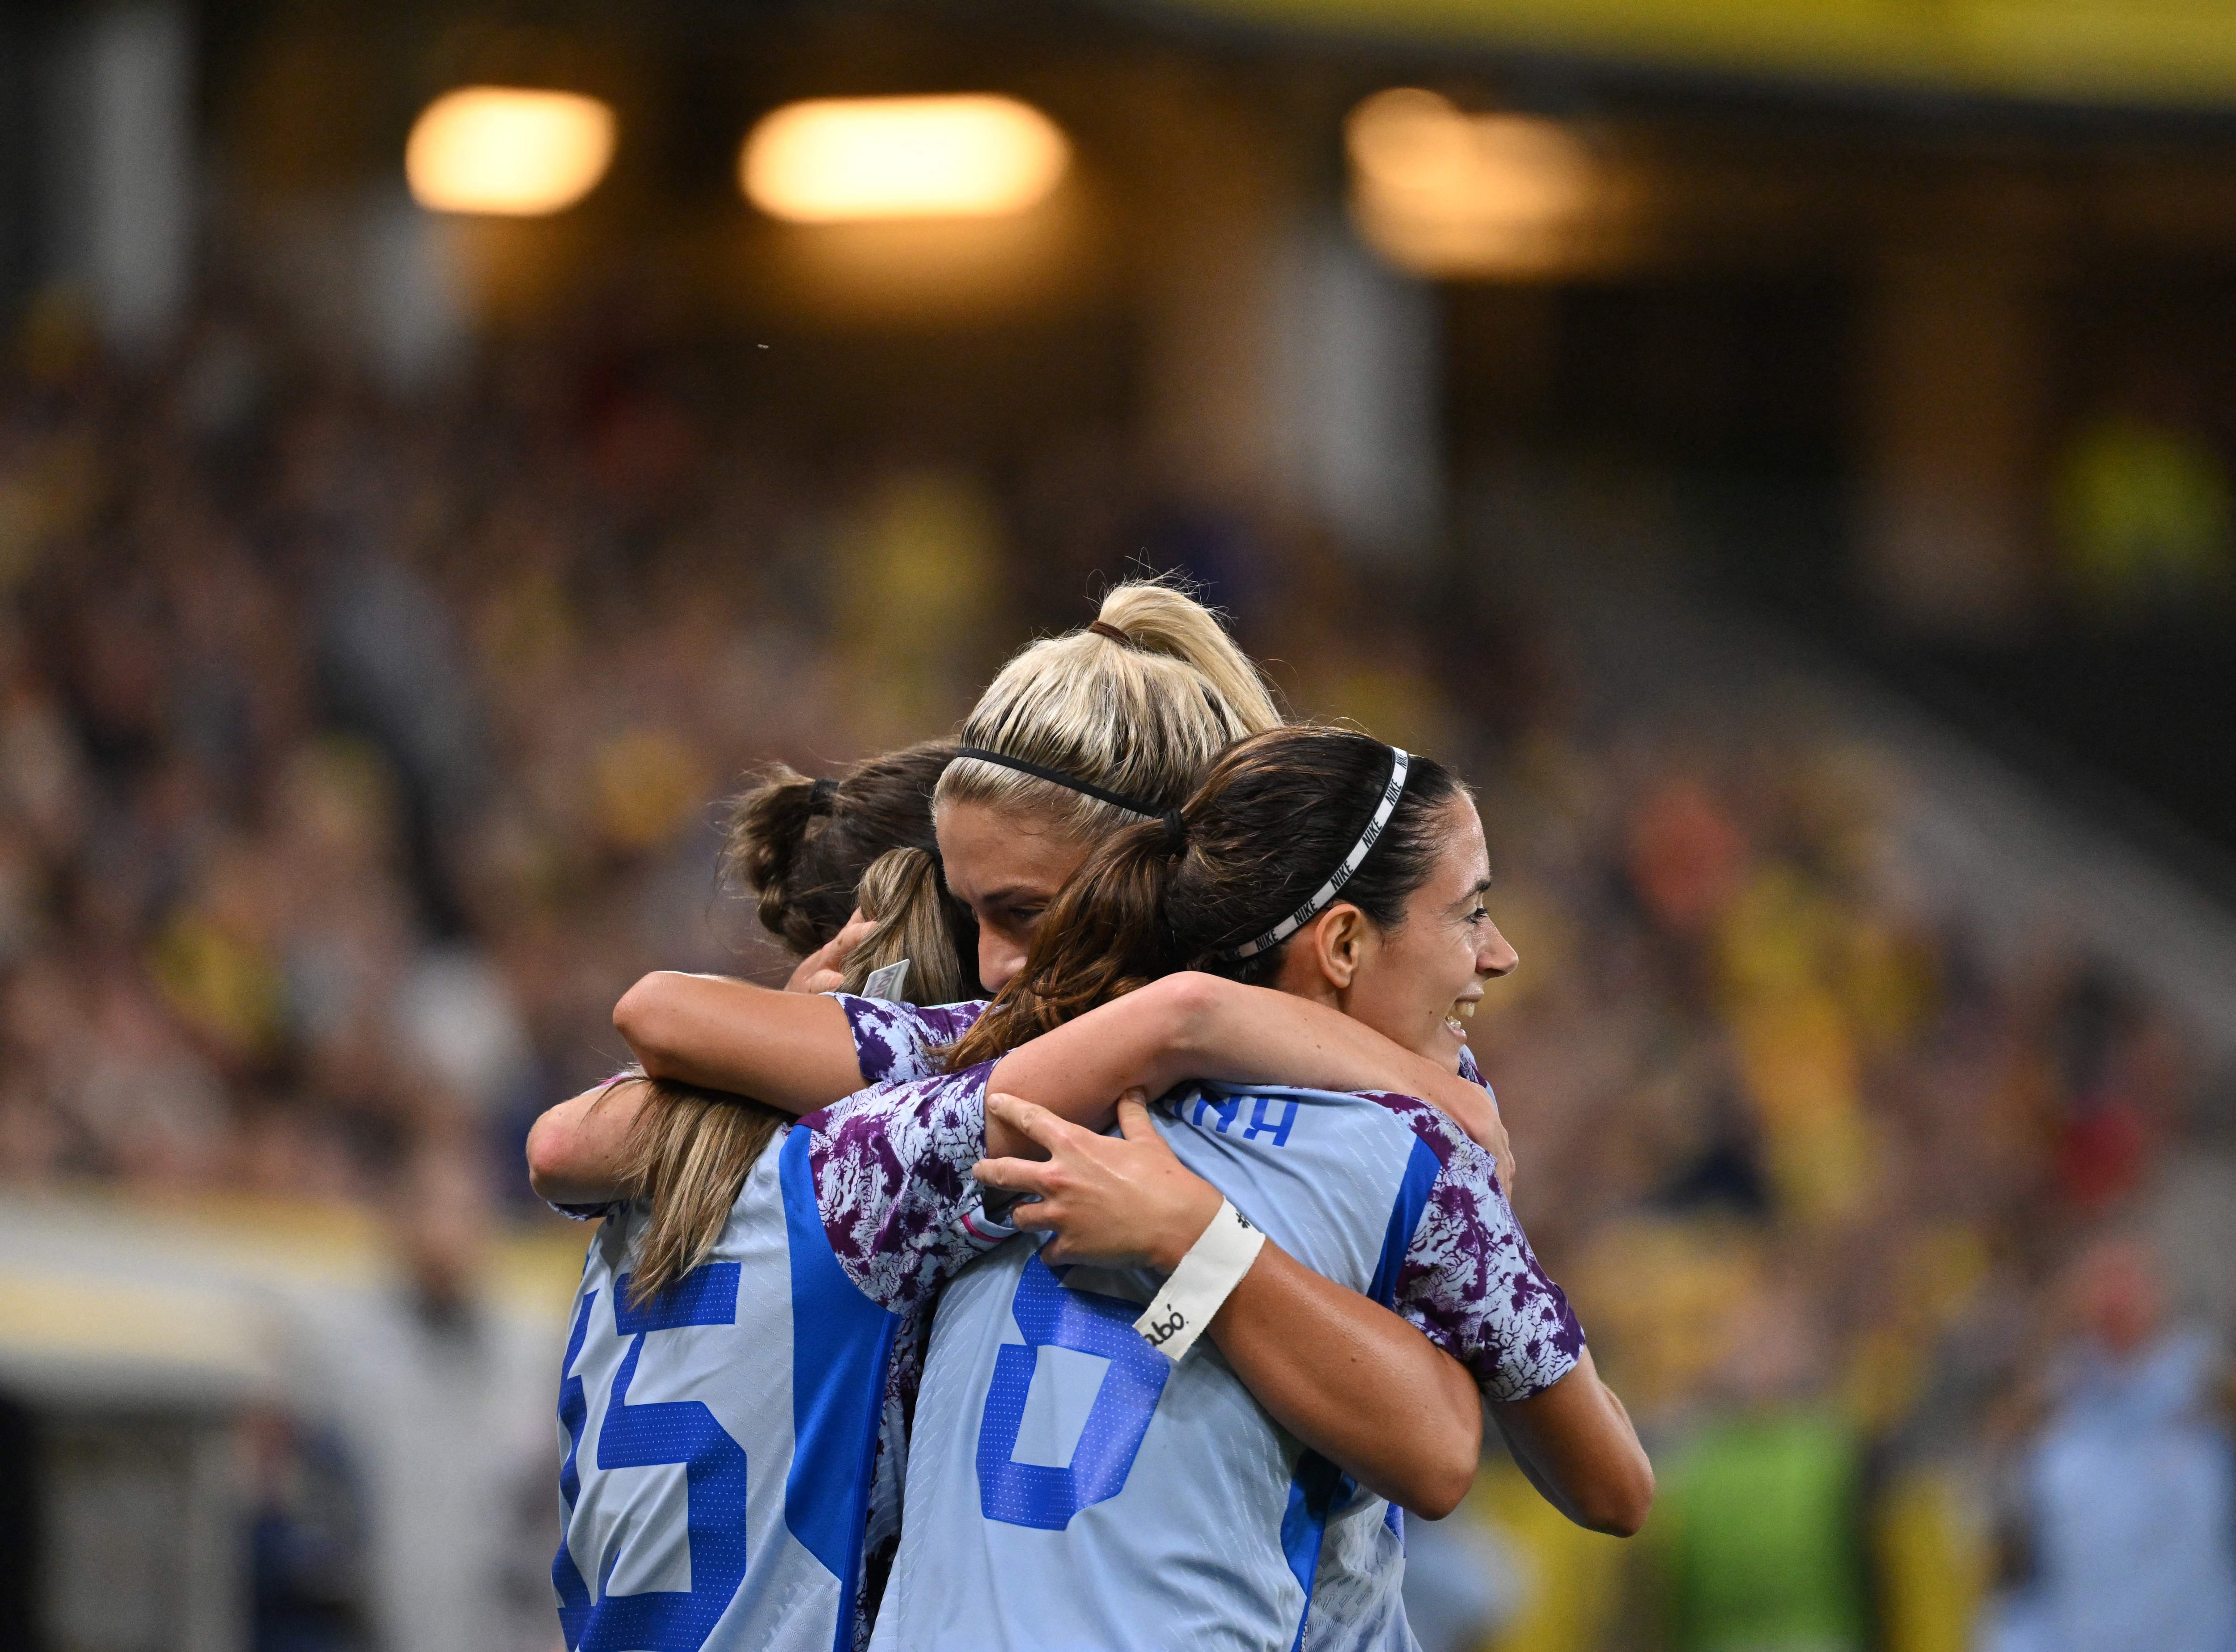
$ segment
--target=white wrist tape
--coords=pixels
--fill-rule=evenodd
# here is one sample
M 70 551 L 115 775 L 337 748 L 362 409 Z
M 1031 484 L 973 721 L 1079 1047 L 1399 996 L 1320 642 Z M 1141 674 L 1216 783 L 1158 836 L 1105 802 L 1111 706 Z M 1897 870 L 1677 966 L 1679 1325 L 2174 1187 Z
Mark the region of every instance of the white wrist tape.
M 1217 1213 L 1180 1262 L 1154 1301 L 1133 1325 L 1147 1342 L 1176 1363 L 1181 1360 L 1253 1263 L 1266 1236 L 1246 1222 L 1230 1203 L 1223 1199 Z

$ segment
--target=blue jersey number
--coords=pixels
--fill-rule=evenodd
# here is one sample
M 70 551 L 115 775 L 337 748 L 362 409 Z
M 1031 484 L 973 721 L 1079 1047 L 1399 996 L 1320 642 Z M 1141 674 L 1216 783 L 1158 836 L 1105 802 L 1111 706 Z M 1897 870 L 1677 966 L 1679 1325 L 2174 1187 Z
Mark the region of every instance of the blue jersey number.
M 983 1514 L 988 1520 L 1061 1531 L 1079 1510 L 1116 1495 L 1125 1484 L 1170 1372 L 1170 1361 L 1148 1346 L 1132 1327 L 1140 1308 L 1111 1297 L 1067 1289 L 1036 1255 L 1025 1266 L 1011 1308 L 1026 1342 L 1000 1347 L 982 1420 L 977 1457 Z M 1066 1347 L 1109 1360 L 1069 1465 L 1061 1467 L 1012 1461 L 1041 1347 Z
M 704 1404 L 695 1401 L 629 1404 L 628 1396 L 650 1333 L 698 1326 L 734 1325 L 740 1265 L 730 1262 L 703 1265 L 642 1306 L 630 1305 L 627 1275 L 615 1283 L 615 1317 L 617 1334 L 635 1338 L 615 1376 L 598 1441 L 597 1466 L 602 1470 L 682 1464 L 685 1467 L 692 1590 L 604 1596 L 595 1603 L 563 1540 L 552 1568 L 569 1652 L 699 1652 L 744 1578 L 747 1558 L 744 1520 L 747 1467 L 746 1453 Z M 579 1491 L 578 1455 L 588 1411 L 583 1380 L 569 1373 L 562 1381 L 560 1415 L 570 1439 L 561 1487 L 570 1514 Z M 596 1293 L 580 1300 L 563 1368 L 570 1373 L 584 1341 Z

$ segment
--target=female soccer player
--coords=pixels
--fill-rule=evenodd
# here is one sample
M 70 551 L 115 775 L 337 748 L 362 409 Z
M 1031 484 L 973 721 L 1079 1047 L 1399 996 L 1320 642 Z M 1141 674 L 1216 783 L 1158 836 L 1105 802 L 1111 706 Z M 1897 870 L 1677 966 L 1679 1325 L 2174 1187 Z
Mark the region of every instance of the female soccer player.
M 881 1578 L 898 1535 L 898 1477 L 905 1450 L 891 1379 L 894 1342 L 910 1320 L 855 1287 L 831 1254 L 828 1223 L 847 1224 L 864 1203 L 843 1174 L 816 1174 L 811 1132 L 797 1131 L 782 1154 L 765 1150 L 793 1124 L 791 1116 L 745 1099 L 658 1081 L 637 1084 L 625 1178 L 635 1198 L 562 1209 L 609 1217 L 588 1255 L 562 1378 L 563 1538 L 552 1570 L 569 1648 L 848 1647 L 867 1635 L 868 1614 L 858 1583 L 866 1561 Z M 858 764 L 834 782 L 779 771 L 740 802 L 724 854 L 724 878 L 753 891 L 763 925 L 801 954 L 829 942 L 859 899 L 891 914 L 852 947 L 858 974 L 898 954 L 927 996 L 954 997 L 968 985 L 968 914 L 934 904 L 901 922 L 910 892 L 935 873 L 928 797 L 953 748 L 931 743 Z M 940 1168 L 934 1139 L 900 1092 L 880 1112 L 885 1144 L 915 1184 Z M 889 1264 L 935 1249 L 949 1210 L 934 1194 L 930 1221 L 897 1226 L 867 1259 Z
M 1264 1234 L 1327 1277 L 1396 1308 L 1475 1375 L 1526 1471 L 1567 1511 L 1618 1531 L 1636 1530 L 1651 1497 L 1652 1472 L 1620 1404 L 1599 1380 L 1565 1299 L 1539 1268 L 1499 1188 L 1490 1157 L 1436 1111 L 1411 1097 L 1253 1084 L 1200 1085 L 1154 1118 L 1129 1104 L 1126 1141 L 1111 1144 L 1010 1102 L 996 1110 L 1057 1157 L 980 1165 L 982 1181 L 1036 1196 L 1016 1217 L 1060 1239 L 999 1249 L 962 1272 L 942 1299 L 911 1440 L 908 1523 L 871 1646 L 884 1649 L 1298 1646 L 1409 1646 L 1398 1588 L 1403 1560 L 1394 1518 L 1286 1432 L 1222 1360 L 1187 1356 L 1186 1339 L 1226 1308 L 1182 1277 L 1217 1236 L 1231 1287 Z M 1088 1010 L 1181 967 L 1220 971 L 1340 1010 L 1440 1065 L 1458 1061 L 1466 1010 L 1513 959 L 1481 902 L 1490 881 L 1481 824 L 1465 790 L 1441 766 L 1345 731 L 1289 728 L 1246 740 L 1223 757 L 1175 818 L 1117 833 L 1090 856 L 1036 933 L 1026 964 L 950 1053 L 957 1065 L 992 1059 L 1002 1086 L 1095 1058 Z M 1352 1403 L 1388 1406 L 1371 1369 L 1359 1369 Z
M 983 1229 L 957 1223 L 983 1136 L 977 1095 L 933 1104 L 921 1084 L 863 1098 L 819 1117 L 753 1164 L 716 1248 L 662 1295 L 648 1297 L 632 1276 L 644 1225 L 661 1221 L 658 1203 L 610 1223 L 593 1251 L 566 1363 L 568 1542 L 555 1569 L 572 1645 L 621 1645 L 654 1629 L 675 1644 L 806 1644 L 845 1625 L 871 1504 L 870 1441 L 887 1386 L 906 1390 L 910 1316 L 983 1241 Z M 1019 744 L 1045 729 L 1100 745 L 1097 771 L 1169 807 L 1210 756 L 1239 732 L 1273 722 L 1272 708 L 1247 665 L 1204 611 L 1163 587 L 1115 590 L 1094 633 L 1036 645 L 997 679 L 979 712 Z M 1255 1283 L 1265 1310 L 1389 1367 L 1393 1385 L 1412 1380 L 1441 1428 L 1382 1422 L 1381 1458 L 1364 1454 L 1362 1472 L 1428 1464 L 1439 1479 L 1418 1501 L 1456 1498 L 1474 1462 L 1476 1419 L 1463 1374 L 1394 1317 L 1308 1275 L 1270 1263 Z M 628 1124 L 646 1090 L 637 1085 L 593 1108 L 582 1098 L 540 1125 L 529 1154 L 538 1190 L 566 1202 L 604 1199 L 615 1190 L 610 1156 L 583 1177 L 579 1150 Z M 829 1011 L 846 1052 L 823 1070 L 845 1069 L 845 1088 L 920 1059 L 917 1044 L 961 1025 L 910 1020 L 870 1001 L 761 993 L 759 1002 Z M 597 1470 L 682 1464 L 682 1485 L 648 1502 L 648 1476 L 583 1478 L 589 1441 Z M 648 1340 L 660 1391 L 694 1396 L 648 1416 L 637 1376 Z M 755 1093 L 800 1105 L 797 1071 L 746 1075 Z M 1359 1420 L 1347 1416 L 1312 1434 L 1343 1461 Z M 1489 1111 L 1485 1097 L 1445 1076 L 1462 1105 Z M 1247 717 L 1233 710 L 1222 680 L 1255 696 Z M 1107 1117 L 1110 1088 L 1080 1110 Z M 689 1590 L 657 1587 L 688 1570 Z M 722 1511 L 743 1496 L 743 1525 Z M 1273 1357 L 1296 1365 L 1293 1341 Z M 1191 1058 L 1182 1071 L 1216 1070 Z

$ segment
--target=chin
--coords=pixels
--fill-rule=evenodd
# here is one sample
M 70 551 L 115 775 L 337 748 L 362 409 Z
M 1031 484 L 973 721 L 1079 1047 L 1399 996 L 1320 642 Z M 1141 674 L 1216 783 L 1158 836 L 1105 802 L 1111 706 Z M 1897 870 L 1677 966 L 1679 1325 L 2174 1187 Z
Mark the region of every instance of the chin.
M 1416 1046 L 1418 1052 L 1446 1067 L 1457 1072 L 1461 1051 L 1468 1045 L 1465 1031 L 1450 1020 L 1441 1019 L 1435 1023 L 1427 1038 Z

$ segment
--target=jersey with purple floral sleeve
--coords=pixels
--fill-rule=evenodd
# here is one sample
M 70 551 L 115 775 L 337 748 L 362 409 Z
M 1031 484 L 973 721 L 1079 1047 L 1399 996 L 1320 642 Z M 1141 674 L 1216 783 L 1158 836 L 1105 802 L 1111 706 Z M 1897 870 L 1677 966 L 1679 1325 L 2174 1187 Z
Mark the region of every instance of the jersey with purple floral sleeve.
M 983 1151 L 984 1066 L 941 1078 L 867 1090 L 801 1122 L 753 1166 L 710 1257 L 658 1295 L 640 1302 L 629 1288 L 633 1255 L 650 1215 L 641 1202 L 619 1206 L 589 1248 L 566 1353 L 560 1397 L 562 1540 L 552 1570 L 569 1652 L 845 1652 L 866 1635 L 865 1557 L 897 1528 L 900 1450 L 884 1442 L 907 1397 L 893 1381 L 897 1352 L 910 1347 L 924 1304 L 950 1274 L 1000 1237 L 957 1217 L 977 1192 L 968 1170 Z
M 1444 1168 L 1397 1284 L 1407 1299 L 1388 1302 L 1470 1369 L 1488 1397 L 1496 1400 L 1528 1397 L 1563 1375 L 1581 1353 L 1582 1339 L 1562 1293 L 1545 1276 L 1511 1216 L 1489 1156 L 1445 1115 L 1410 1097 L 1383 1094 L 1371 1098 L 1402 1115 Z M 1312 1599 L 1308 1647 L 1314 1652 L 1418 1652 L 1404 1609 L 1404 1512 L 1345 1477 L 1331 1511 Z M 1536 1378 L 1517 1393 L 1483 1356 L 1490 1338 L 1467 1321 L 1490 1303 L 1466 1304 L 1470 1273 L 1477 1284 L 1510 1279 L 1509 1306 L 1521 1308 L 1518 1328 L 1527 1344 L 1532 1320 L 1551 1346 L 1538 1349 Z M 1440 1276 L 1432 1262 L 1440 1251 L 1487 1259 Z M 1483 1082 L 1463 1050 L 1460 1074 L 1476 1083 Z M 1484 1231 L 1470 1231 L 1486 1212 L 1490 1219 Z
M 962 1036 L 982 1015 L 990 1000 L 972 1000 L 950 1005 L 927 1006 L 839 993 L 832 993 L 848 1016 L 865 1085 L 929 1078 L 938 1072 L 937 1051 Z
M 1026 1652 L 1180 1645 L 1248 1652 L 1413 1644 L 1393 1589 L 1404 1560 L 1389 1510 L 1276 1424 L 1207 1341 L 1175 1365 L 1148 1348 L 1131 1323 L 1160 1282 L 1141 1270 L 1049 1267 L 1033 1242 L 996 1249 L 960 1273 L 942 1299 L 911 1437 L 909 1520 L 871 1647 L 878 1652 Z M 1508 1400 L 1542 1392 L 1575 1365 L 1583 1341 L 1564 1296 L 1540 1268 L 1499 1188 L 1492 1158 L 1436 1109 L 1410 1098 L 1257 1085 L 1201 1085 L 1155 1110 L 1154 1124 L 1178 1157 L 1306 1267 L 1394 1308 L 1469 1368 L 1489 1395 Z M 1349 1580 L 1325 1624 L 1314 1594 L 1325 1560 Z M 1336 1515 L 1351 1516 L 1335 1534 L 1345 1553 L 1324 1555 Z

